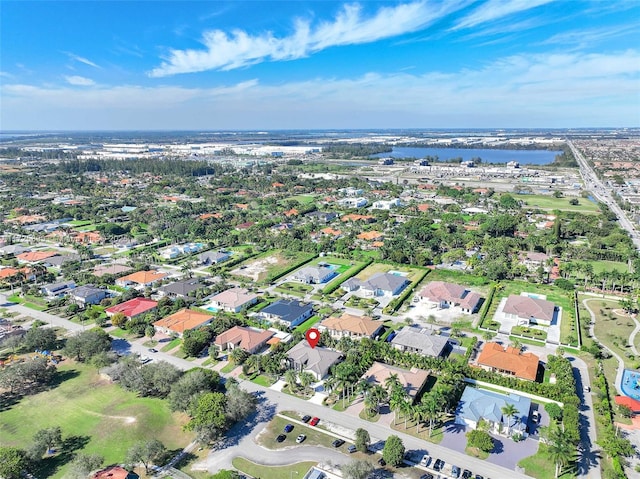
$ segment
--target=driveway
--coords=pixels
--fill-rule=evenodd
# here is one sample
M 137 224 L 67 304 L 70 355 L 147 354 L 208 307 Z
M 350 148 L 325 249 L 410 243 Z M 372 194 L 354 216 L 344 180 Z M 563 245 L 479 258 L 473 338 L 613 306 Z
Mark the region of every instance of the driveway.
M 522 459 L 536 453 L 538 449 L 538 442 L 530 437 L 524 440 L 516 443 L 511 439 L 505 437 L 492 435 L 495 445 L 494 450 L 485 461 L 513 470 L 514 470 L 518 462 Z M 451 421 L 445 427 L 442 442 L 438 445 L 464 453 L 467 442 L 466 434 L 469 430 L 465 426 L 459 425 Z M 467 467 L 465 463 L 460 463 L 455 465 Z

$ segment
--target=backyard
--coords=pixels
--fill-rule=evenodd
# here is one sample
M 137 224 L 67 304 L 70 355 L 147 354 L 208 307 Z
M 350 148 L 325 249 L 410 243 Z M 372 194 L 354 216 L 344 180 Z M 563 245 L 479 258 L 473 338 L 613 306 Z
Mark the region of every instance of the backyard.
M 313 254 L 301 252 L 285 252 L 278 250 L 271 250 L 244 262 L 230 272 L 230 273 L 239 277 L 245 277 L 257 282 L 267 282 L 272 281 L 301 265 L 305 264 L 315 256 Z
M 35 433 L 42 428 L 60 426 L 67 444 L 74 444 L 75 452 L 94 453 L 104 456 L 106 464 L 123 462 L 128 449 L 137 441 L 156 437 L 169 449 L 182 448 L 190 442 L 192 435 L 183 431 L 182 427 L 186 420 L 186 416 L 170 412 L 167 402 L 159 399 L 137 397 L 135 393 L 125 391 L 118 386 L 102 379 L 93 367 L 66 360 L 59 368 L 60 382 L 47 391 L 26 397 L 0 413 L 0 446 L 10 446 L 28 448 Z M 66 461 L 71 457 L 70 451 L 61 450 L 62 454 L 45 459 L 43 466 L 37 473 L 37 477 L 63 477 L 67 469 Z

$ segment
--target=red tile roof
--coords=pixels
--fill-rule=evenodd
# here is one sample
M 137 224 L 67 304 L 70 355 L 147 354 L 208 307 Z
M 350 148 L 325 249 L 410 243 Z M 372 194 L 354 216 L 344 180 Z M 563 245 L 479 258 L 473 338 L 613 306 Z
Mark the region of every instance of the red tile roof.
M 151 310 L 157 307 L 158 302 L 145 298 L 134 298 L 123 303 L 110 307 L 105 310 L 108 315 L 112 315 L 121 312 L 128 318 L 132 318 Z

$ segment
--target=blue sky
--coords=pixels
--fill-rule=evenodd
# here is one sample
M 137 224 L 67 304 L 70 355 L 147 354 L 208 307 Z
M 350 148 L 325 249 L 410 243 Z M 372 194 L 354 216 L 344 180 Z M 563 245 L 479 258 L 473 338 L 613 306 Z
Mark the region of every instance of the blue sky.
M 0 9 L 0 128 L 4 130 L 254 129 L 425 128 L 640 126 L 640 1 L 518 0 L 366 1 L 359 2 L 309 1 L 26 1 L 1 0 Z

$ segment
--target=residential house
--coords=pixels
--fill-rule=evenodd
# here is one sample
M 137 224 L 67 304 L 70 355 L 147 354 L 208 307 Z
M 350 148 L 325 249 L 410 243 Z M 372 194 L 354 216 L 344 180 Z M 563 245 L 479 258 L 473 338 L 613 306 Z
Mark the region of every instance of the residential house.
M 348 337 L 354 339 L 359 339 L 364 337 L 373 338 L 379 335 L 383 328 L 383 324 L 368 317 L 364 316 L 358 316 L 347 313 L 343 313 L 341 316 L 328 318 L 322 321 L 318 327 L 319 331 L 327 331 L 332 338 L 339 339 L 343 337 Z
M 30 250 L 18 244 L 7 244 L 9 245 L 4 245 L 0 247 L 0 256 L 6 257 L 7 256 L 16 256 Z
M 341 217 L 341 222 L 355 222 L 372 223 L 376 221 L 376 217 L 369 215 L 364 215 L 352 213 L 353 214 L 348 214 Z
M 465 313 L 471 314 L 476 312 L 482 303 L 482 298 L 479 294 L 472 292 L 466 288 L 456 284 L 440 281 L 431 281 L 419 292 L 419 297 L 421 301 L 439 308 L 458 307 Z
M 371 207 L 372 209 L 389 210 L 393 208 L 402 206 L 402 202 L 399 198 L 395 198 L 390 200 L 378 200 L 374 202 Z
M 228 260 L 231 256 L 231 252 L 219 251 L 208 251 L 198 255 L 197 258 L 198 263 L 202 265 L 209 265 L 218 264 Z
M 261 350 L 274 335 L 273 331 L 240 326 L 235 326 L 230 329 L 218 335 L 215 340 L 215 345 L 219 347 L 221 351 L 228 351 L 236 348 L 240 348 L 250 354 L 254 354 Z
M 405 326 L 397 332 L 391 341 L 392 346 L 397 349 L 403 351 L 421 354 L 427 356 L 438 357 L 445 356 L 450 350 L 450 345 L 447 337 L 432 334 L 425 329 L 420 329 L 408 326 Z
M 22 268 L 18 269 L 11 267 L 6 267 L 1 269 L 0 270 L 0 282 L 8 282 L 12 280 L 21 272 L 24 276 L 24 281 L 31 281 L 35 279 L 35 275 L 30 268 Z
M 97 277 L 101 277 L 105 275 L 111 275 L 115 276 L 132 271 L 132 268 L 124 265 L 118 264 L 113 264 L 107 265 L 101 264 L 95 266 L 93 270 L 93 275 Z
M 172 259 L 184 254 L 191 254 L 199 251 L 205 246 L 200 243 L 194 243 L 192 242 L 179 245 L 173 245 L 167 248 L 160 253 L 162 257 L 168 259 Z
M 86 307 L 88 305 L 95 305 L 100 303 L 104 299 L 110 296 L 110 292 L 104 288 L 97 288 L 90 284 L 78 287 L 69 292 L 70 300 L 82 308 Z
M 364 374 L 361 378 L 368 382 L 386 387 L 386 383 L 390 376 L 395 375 L 412 402 L 415 402 L 419 397 L 429 377 L 429 372 L 413 367 L 409 370 L 404 369 L 376 361 L 372 365 Z
M 462 395 L 456 411 L 455 423 L 476 430 L 481 419 L 489 424 L 489 432 L 496 434 L 502 433 L 511 436 L 516 433 L 526 436 L 526 429 L 531 407 L 531 399 L 512 393 L 508 395 L 482 389 L 477 389 L 471 386 L 467 386 Z M 513 416 L 505 416 L 502 410 L 508 405 L 513 405 L 517 411 Z
M 125 317 L 130 320 L 131 319 L 141 315 L 155 310 L 157 306 L 157 302 L 147 298 L 140 298 L 135 298 L 108 308 L 105 311 L 108 317 L 111 317 L 117 313 L 123 313 Z
M 349 292 L 360 289 L 365 297 L 384 296 L 394 296 L 398 294 L 410 283 L 408 279 L 401 275 L 386 273 L 376 273 L 367 280 L 360 280 L 356 278 L 351 278 L 342 284 L 342 288 Z
M 301 302 L 297 300 L 279 300 L 262 309 L 259 313 L 265 320 L 279 322 L 291 328 L 298 326 L 313 315 L 313 308 L 311 304 Z
M 236 313 L 258 302 L 258 296 L 244 288 L 235 287 L 217 294 L 211 298 L 211 302 L 208 307 L 211 307 L 220 310 Z
M 544 253 L 538 252 L 527 252 L 520 255 L 520 259 L 522 263 L 526 266 L 529 271 L 537 271 L 541 266 L 545 271 L 549 271 L 550 267 L 548 263 L 551 258 L 550 256 Z
M 155 329 L 167 335 L 175 334 L 181 337 L 185 331 L 195 329 L 210 324 L 213 319 L 212 315 L 199 312 L 184 308 L 168 316 L 153 323 Z
M 64 282 L 52 283 L 41 286 L 41 293 L 49 300 L 61 298 L 63 297 L 73 289 L 77 286 L 74 281 L 66 281 Z
M 536 324 L 549 326 L 555 319 L 558 309 L 554 303 L 547 301 L 545 296 L 523 293 L 520 295 L 511 295 L 507 298 L 502 311 L 506 318 L 517 320 L 519 324 Z
M 314 349 L 304 339 L 288 351 L 287 355 L 289 368 L 294 369 L 299 372 L 304 371 L 310 372 L 318 380 L 323 379 L 328 373 L 331 367 L 342 359 L 342 353 L 323 347 L 316 346 Z
M 503 348 L 503 346 L 494 342 L 487 342 L 483 348 L 477 360 L 478 365 L 484 369 L 532 381 L 536 381 L 539 364 L 539 357 L 531 352 L 523 353 L 517 348 L 510 347 Z
M 143 270 L 118 278 L 115 283 L 119 286 L 123 287 L 132 286 L 138 288 L 152 287 L 156 283 L 168 276 L 168 274 L 153 270 Z
M 314 211 L 306 214 L 305 216 L 311 219 L 325 224 L 330 222 L 337 218 L 337 214 L 333 212 L 326 212 Z
M 337 274 L 334 270 L 325 266 L 309 266 L 300 269 L 293 274 L 293 279 L 308 284 L 320 284 L 328 281 Z
M 349 197 L 338 200 L 338 204 L 342 207 L 347 208 L 358 208 L 367 206 L 368 202 L 367 198 L 362 197 L 352 198 Z
M 63 264 L 71 262 L 80 261 L 80 255 L 72 253 L 69 254 L 57 255 L 47 258 L 40 263 L 47 267 L 53 267 L 60 268 Z
M 168 284 L 158 288 L 158 293 L 162 296 L 166 296 L 172 298 L 186 298 L 196 291 L 205 287 L 205 284 L 203 283 L 201 278 L 188 278 L 190 279 L 181 280 Z
M 15 255 L 19 263 L 31 263 L 31 264 L 40 262 L 46 259 L 59 254 L 58 252 L 54 251 L 28 251 Z

